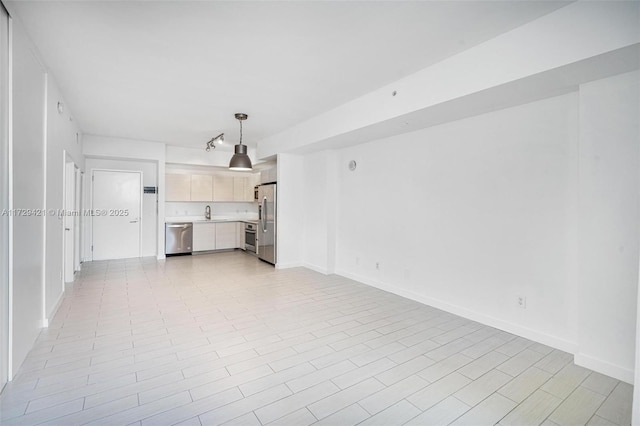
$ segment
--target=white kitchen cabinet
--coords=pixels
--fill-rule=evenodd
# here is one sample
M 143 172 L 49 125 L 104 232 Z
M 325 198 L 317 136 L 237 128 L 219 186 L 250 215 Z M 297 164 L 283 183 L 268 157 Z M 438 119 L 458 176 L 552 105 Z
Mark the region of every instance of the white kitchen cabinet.
M 165 174 L 165 195 L 166 201 L 191 201 L 191 175 L 175 174 Z
M 197 222 L 193 224 L 193 251 L 201 251 L 216 250 L 216 223 L 201 223 Z
M 166 188 L 166 201 L 170 202 L 183 201 L 206 202 L 254 202 L 254 187 L 260 184 L 260 173 L 237 176 L 222 174 L 215 174 L 211 175 L 205 174 L 176 174 L 168 173 L 165 176 Z
M 276 166 L 271 168 L 262 170 L 260 174 L 260 183 L 264 184 L 265 183 L 269 183 L 276 182 L 277 180 L 277 170 Z
M 239 248 L 243 250 L 245 250 L 245 223 L 243 222 L 236 222 L 236 231 L 237 235 L 236 239 L 237 243 L 237 248 Z
M 251 202 L 255 201 L 254 196 L 254 187 L 260 184 L 260 174 L 258 173 L 254 173 L 256 174 L 251 174 L 247 179 L 247 184 L 245 188 L 245 200 L 249 202 Z
M 260 174 L 254 174 L 241 177 L 234 177 L 234 201 L 247 202 L 254 202 L 254 190 L 255 186 L 260 184 Z
M 217 175 L 213 177 L 213 201 L 226 202 L 230 202 L 234 201 L 234 180 L 232 176 L 227 176 Z
M 191 201 L 213 201 L 213 177 L 210 175 L 191 175 L 190 198 Z
M 215 236 L 215 250 L 226 249 L 233 249 L 237 247 L 237 230 L 236 228 L 237 222 L 224 222 L 220 223 L 216 223 Z
M 247 178 L 243 177 L 233 177 L 233 201 L 247 201 L 246 197 L 246 193 L 245 189 L 248 184 L 247 182 Z

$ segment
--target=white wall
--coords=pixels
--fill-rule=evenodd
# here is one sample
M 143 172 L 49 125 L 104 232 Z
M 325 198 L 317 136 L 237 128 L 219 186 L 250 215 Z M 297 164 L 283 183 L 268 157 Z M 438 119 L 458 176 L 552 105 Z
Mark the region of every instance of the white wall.
M 106 169 L 136 171 L 142 172 L 143 186 L 150 186 L 157 187 L 158 177 L 157 173 L 158 163 L 153 161 L 116 160 L 89 158 L 86 161 L 86 169 L 89 177 L 86 183 L 90 186 L 89 197 L 89 203 L 92 198 L 91 183 L 91 177 L 93 169 Z M 157 241 L 158 220 L 157 218 L 157 194 L 142 194 L 142 256 L 157 256 Z M 91 240 L 91 232 L 87 232 L 87 237 L 89 240 L 85 246 L 87 249 L 84 254 L 84 258 L 91 259 L 91 255 L 90 248 L 92 244 Z
M 284 268 L 301 266 L 303 261 L 302 252 L 303 247 L 306 243 L 303 238 L 304 232 L 304 210 L 303 206 L 304 194 L 304 157 L 291 154 L 279 154 L 277 158 L 277 248 L 277 268 Z
M 156 175 L 158 190 L 157 196 L 158 204 L 158 210 L 156 228 L 156 251 L 158 259 L 165 259 L 164 248 L 165 188 L 164 184 L 165 168 L 165 161 L 166 151 L 165 144 L 146 141 L 139 141 L 119 138 L 90 135 L 85 135 L 83 139 L 83 153 L 88 158 L 96 158 L 116 160 L 149 161 L 154 162 L 157 166 L 157 177 Z
M 576 185 L 574 162 L 576 150 L 577 97 L 575 93 L 528 104 L 342 150 L 339 154 L 339 178 L 341 183 L 338 195 L 337 269 L 340 274 L 360 280 L 569 351 L 574 351 L 575 333 L 571 318 L 575 291 L 568 279 L 571 273 L 570 235 L 572 226 L 573 198 L 569 197 Z M 527 309 L 518 308 L 517 296 L 527 297 Z M 346 166 L 351 159 L 358 161 L 356 171 L 350 172 Z
M 338 190 L 336 151 L 330 150 L 304 156 L 303 179 L 304 185 L 302 203 L 304 222 L 304 230 L 302 252 L 304 266 L 326 274 L 334 272 L 335 264 L 335 247 L 337 200 L 336 194 Z
M 52 75 L 48 73 L 19 22 L 13 21 L 12 44 L 13 59 L 12 106 L 13 130 L 12 150 L 13 208 L 39 210 L 43 213 L 33 216 L 16 215 L 13 219 L 12 274 L 11 286 L 12 290 L 12 374 L 16 372 L 36 339 L 41 327 L 46 326 L 55 313 L 64 291 L 62 276 L 63 222 L 56 212 L 63 208 L 64 174 L 65 154 L 71 157 L 81 169 L 84 164 L 79 130 L 66 105 L 62 114 L 58 110 L 58 102 L 65 103 Z
M 84 170 L 84 158 L 82 154 L 80 131 L 52 76 L 47 74 L 47 107 L 46 168 L 46 209 L 62 210 L 64 206 L 63 200 L 64 190 L 64 172 L 65 152 L 80 169 Z M 47 215 L 46 219 L 45 292 L 45 317 L 47 321 L 52 318 L 63 295 L 64 287 L 62 276 L 63 264 L 63 246 L 64 228 L 62 216 L 52 215 Z M 62 113 L 58 113 L 58 101 L 65 105 Z
M 28 38 L 20 25 L 13 25 L 13 32 L 13 142 L 13 207 L 17 209 L 43 209 L 45 205 L 45 151 L 44 147 L 45 127 L 45 71 L 32 51 Z M 18 216 L 13 218 L 13 316 L 12 321 L 13 327 L 12 340 L 13 372 L 15 373 L 31 348 L 43 324 L 45 303 L 43 286 L 44 270 L 45 216 Z
M 640 133 L 639 128 L 640 106 L 640 73 L 634 72 L 593 82 L 580 86 L 580 223 L 579 266 L 579 350 L 575 361 L 632 383 L 634 367 L 638 275 L 640 199 Z
M 640 222 L 640 189 L 639 72 L 632 72 L 580 85 L 580 91 L 339 150 L 334 160 L 330 151 L 304 155 L 304 166 L 295 179 L 304 182 L 304 231 L 303 264 L 319 271 L 330 271 L 330 262 L 335 259 L 337 273 L 576 354 L 576 363 L 628 382 L 633 383 L 635 346 Z M 332 215 L 326 209 L 337 205 L 336 250 L 330 246 Z M 333 174 L 339 181 L 338 191 L 329 191 Z M 517 306 L 517 296 L 526 296 L 526 310 Z M 350 160 L 357 160 L 357 169 L 351 173 L 346 166 Z

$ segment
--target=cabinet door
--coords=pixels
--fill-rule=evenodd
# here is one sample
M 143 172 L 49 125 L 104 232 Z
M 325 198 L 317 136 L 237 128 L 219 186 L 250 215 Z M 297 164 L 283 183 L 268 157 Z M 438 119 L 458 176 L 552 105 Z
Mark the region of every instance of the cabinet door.
M 213 183 L 212 176 L 208 175 L 191 175 L 191 201 L 213 201 Z
M 191 201 L 191 175 L 171 174 L 165 174 L 165 195 L 166 201 Z
M 247 201 L 255 202 L 256 201 L 254 191 L 256 186 L 260 185 L 260 173 L 253 173 L 249 178 L 249 187 L 247 190 Z
M 215 223 L 194 223 L 193 228 L 193 251 L 204 251 L 213 250 L 216 248 L 215 245 L 216 240 L 215 236 L 216 232 Z
M 233 195 L 234 191 L 233 186 L 233 177 L 229 176 L 213 176 L 213 201 L 220 201 L 233 202 Z
M 239 248 L 243 250 L 245 250 L 245 223 L 243 222 L 237 222 L 236 225 L 236 230 L 237 234 L 236 238 L 237 244 L 237 248 Z
M 233 177 L 233 201 L 246 201 L 246 194 L 245 190 L 246 184 L 247 179 L 243 177 Z
M 231 249 L 236 248 L 237 244 L 236 240 L 237 238 L 236 226 L 236 222 L 228 222 L 226 223 L 216 223 L 215 240 L 215 247 L 217 250 L 222 249 Z
M 277 170 L 276 166 L 271 168 L 267 169 L 261 171 L 260 176 L 260 182 L 264 184 L 265 183 L 269 183 L 276 182 L 277 180 Z
M 269 169 L 265 169 L 260 172 L 260 182 L 261 184 L 268 183 L 269 181 Z
M 260 184 L 260 175 L 256 173 L 251 175 L 246 179 L 245 194 L 245 200 L 249 202 L 253 202 L 257 200 L 254 199 L 254 187 Z

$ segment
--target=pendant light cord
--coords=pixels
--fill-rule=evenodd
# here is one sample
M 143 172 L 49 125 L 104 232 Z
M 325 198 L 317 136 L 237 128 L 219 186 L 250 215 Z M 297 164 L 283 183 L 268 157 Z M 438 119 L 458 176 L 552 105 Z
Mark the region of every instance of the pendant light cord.
M 238 120 L 240 123 L 240 145 L 242 145 L 242 120 Z

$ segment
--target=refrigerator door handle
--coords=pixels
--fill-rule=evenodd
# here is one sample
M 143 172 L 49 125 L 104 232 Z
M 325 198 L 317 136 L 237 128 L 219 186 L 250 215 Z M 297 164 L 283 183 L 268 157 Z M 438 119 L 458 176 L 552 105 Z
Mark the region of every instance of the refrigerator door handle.
M 267 222 L 266 218 L 267 214 L 267 208 L 266 204 L 267 202 L 267 198 L 268 197 L 264 196 L 261 204 L 262 216 L 262 221 L 261 223 L 263 232 L 267 232 L 267 226 L 266 222 Z

